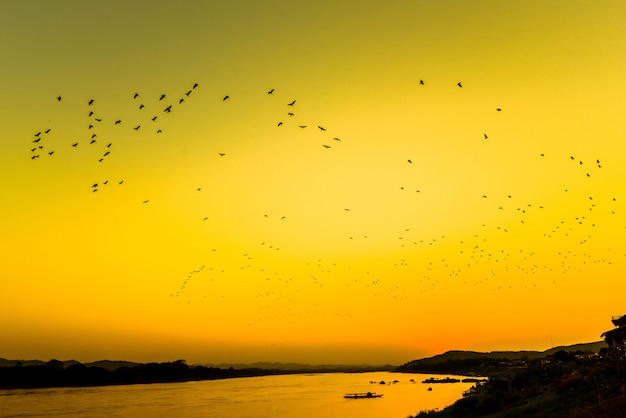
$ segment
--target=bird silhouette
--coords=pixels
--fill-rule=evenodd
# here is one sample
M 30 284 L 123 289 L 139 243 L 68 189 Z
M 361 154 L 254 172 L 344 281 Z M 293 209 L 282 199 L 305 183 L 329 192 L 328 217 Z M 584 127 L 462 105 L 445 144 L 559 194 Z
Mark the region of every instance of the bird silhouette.
M 145 106 L 142 104 L 140 104 L 139 108 L 140 110 L 144 108 Z
M 193 84 L 192 89 L 194 89 L 198 87 L 198 83 L 194 83 L 194 86 Z
M 159 101 L 163 100 L 166 96 L 165 94 L 162 94 L 159 99 Z
M 157 117 L 158 116 L 154 116 L 152 119 L 152 121 L 156 121 Z
M 164 109 L 164 112 L 170 113 L 171 111 L 172 105 L 170 105 Z
M 273 94 L 274 90 L 272 87 L 271 91 L 270 89 L 267 94 Z
M 420 85 L 424 85 L 425 84 L 423 80 L 421 80 L 419 81 Z
M 50 128 L 46 130 L 43 132 L 47 134 L 52 130 Z M 599 161 L 598 162 L 599 164 Z
M 223 101 L 227 100 L 229 97 L 230 96 L 226 95 L 223 97 Z
M 323 131 L 325 131 L 327 130 L 323 127 L 318 125 L 318 128 Z
M 134 128 L 135 130 L 139 130 L 141 126 L 142 125 L 139 125 Z
M 305 127 L 306 129 L 307 125 L 299 125 L 299 127 L 304 129 Z
M 138 93 L 135 93 L 133 97 L 133 99 L 135 99 L 140 96 L 139 95 Z
M 487 134 L 484 134 L 484 138 L 487 139 L 488 139 L 488 138 Z
M 462 88 L 463 87 L 461 82 L 458 82 L 457 85 Z
M 323 144 L 323 147 L 327 149 L 331 148 L 331 146 Z
M 93 98 L 92 100 L 91 98 L 88 102 L 88 105 L 92 105 L 94 102 Z
M 58 96 L 57 99 L 59 102 L 63 99 L 62 98 L 61 96 Z
M 282 122 L 280 122 L 276 125 L 279 126 L 280 126 L 284 123 Z
M 78 142 L 75 143 L 71 145 L 74 147 L 77 147 L 78 146 Z
M 121 122 L 121 120 L 117 120 L 116 119 L 115 124 L 120 124 Z
M 294 105 L 296 101 L 297 100 L 293 100 L 293 101 L 287 104 L 290 106 L 294 106 Z

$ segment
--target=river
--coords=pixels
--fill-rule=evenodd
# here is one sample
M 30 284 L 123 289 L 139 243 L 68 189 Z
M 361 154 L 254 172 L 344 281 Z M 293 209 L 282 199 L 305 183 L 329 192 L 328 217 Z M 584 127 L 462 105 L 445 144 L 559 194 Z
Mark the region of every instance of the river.
M 474 385 L 470 383 L 426 384 L 420 383 L 431 375 L 382 372 L 365 373 L 333 373 L 281 375 L 176 383 L 86 387 L 0 390 L 0 417 L 157 417 L 266 418 L 405 418 L 420 411 L 446 407 L 462 397 L 462 393 Z M 344 393 L 371 392 L 382 393 L 384 397 L 372 399 L 344 399 Z

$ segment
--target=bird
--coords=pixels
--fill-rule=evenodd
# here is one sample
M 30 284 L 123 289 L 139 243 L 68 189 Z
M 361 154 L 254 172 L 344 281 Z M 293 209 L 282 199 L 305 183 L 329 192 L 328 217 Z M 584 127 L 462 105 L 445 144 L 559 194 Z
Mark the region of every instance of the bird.
M 88 129 L 92 129 L 94 126 L 90 124 L 88 127 Z
M 280 126 L 284 123 L 282 121 L 278 123 L 277 126 Z
M 88 105 L 92 105 L 94 102 L 93 98 L 92 100 L 91 98 L 88 102 Z
M 133 97 L 133 99 L 135 99 L 140 96 L 139 95 L 138 93 L 135 93 Z
M 421 80 L 419 81 L 420 85 L 424 85 L 425 84 L 423 80 Z
M 188 96 L 191 94 L 192 90 L 190 90 L 186 92 L 185 95 Z
M 164 112 L 168 112 L 167 113 L 171 112 L 171 110 L 172 106 L 170 105 L 164 109 Z
M 305 127 L 306 129 L 307 125 L 299 125 L 299 127 L 304 129 Z
M 270 89 L 267 94 L 273 94 L 274 90 L 272 87 L 271 91 Z
M 288 103 L 289 106 L 293 106 L 295 104 L 296 100 L 291 101 L 293 102 Z
M 106 156 L 110 154 L 110 151 L 108 151 L 102 156 Z
M 59 102 L 63 99 L 62 98 L 61 96 L 58 96 L 57 99 Z
M 106 147 L 109 148 L 111 147 L 112 143 L 109 143 L 109 145 L 108 143 Z
M 327 149 L 331 148 L 331 146 L 323 144 L 323 147 Z
M 39 155 L 33 155 L 31 158 L 31 160 L 34 160 L 35 158 L 39 158 Z
M 406 160 L 408 161 L 408 163 L 412 164 L 412 160 L 410 159 Z
M 92 139 L 90 143 L 91 144 L 93 144 L 97 141 L 94 139 Z
M 74 147 L 77 147 L 78 146 L 78 142 L 75 143 L 71 145 Z
M 159 99 L 159 100 L 163 100 L 166 96 L 165 94 L 162 94 Z
M 37 140 L 33 140 L 33 142 L 37 143 L 42 139 L 40 138 L 35 139 Z
M 501 108 L 497 108 L 495 109 L 499 112 L 501 112 L 502 109 Z
M 156 121 L 157 117 L 158 116 L 154 116 L 152 119 L 152 121 Z
M 54 153 L 54 151 L 51 151 L 47 153 L 50 155 L 51 157 Z
M 138 129 L 142 126 L 140 125 L 137 126 L 133 129 L 138 130 L 140 130 Z
M 92 112 L 91 110 L 88 115 L 90 117 L 94 114 L 93 110 Z
M 159 131 L 158 129 L 156 133 L 162 133 L 162 131 L 160 128 Z
M 120 124 L 121 122 L 121 120 L 117 120 L 116 119 L 115 124 Z
M 192 89 L 194 89 L 198 87 L 198 83 L 194 83 L 194 86 L 193 84 Z
M 46 130 L 43 132 L 47 134 L 52 130 L 50 128 Z M 599 164 L 599 161 L 598 162 Z
M 223 101 L 227 100 L 229 97 L 230 96 L 226 95 L 223 97 Z
M 463 87 L 461 82 L 458 82 L 457 85 L 462 88 Z
M 179 101 L 179 104 L 181 104 L 185 101 L 184 100 L 182 97 Z
M 488 138 L 487 134 L 484 134 L 484 138 L 487 139 L 488 139 Z
M 218 153 L 219 156 L 222 157 L 226 155 L 225 153 Z
M 333 140 L 337 141 L 341 141 L 341 139 L 336 137 L 334 137 Z
M 327 130 L 323 127 L 318 125 L 318 128 L 323 131 L 325 131 Z
M 139 108 L 140 110 L 144 108 L 145 106 L 142 104 L 140 104 Z

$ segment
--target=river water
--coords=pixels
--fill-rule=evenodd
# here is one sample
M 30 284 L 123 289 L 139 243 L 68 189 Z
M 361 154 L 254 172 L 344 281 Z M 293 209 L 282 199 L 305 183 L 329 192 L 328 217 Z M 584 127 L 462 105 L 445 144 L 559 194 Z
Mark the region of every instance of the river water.
M 17 390 L 0 390 L 0 417 L 157 417 L 266 418 L 405 418 L 422 410 L 441 409 L 462 397 L 462 393 L 474 384 L 469 383 L 427 384 L 420 383 L 431 375 L 401 373 L 374 372 L 370 373 L 334 373 L 267 376 L 177 383 L 68 388 L 56 388 Z M 382 398 L 368 399 L 344 399 L 344 393 L 369 392 L 383 393 Z

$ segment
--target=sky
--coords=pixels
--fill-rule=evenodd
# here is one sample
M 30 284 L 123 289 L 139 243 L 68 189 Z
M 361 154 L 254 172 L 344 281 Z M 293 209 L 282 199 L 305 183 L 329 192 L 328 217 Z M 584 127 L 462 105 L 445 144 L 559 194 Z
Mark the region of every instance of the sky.
M 143 362 L 185 359 L 190 363 L 285 362 L 398 364 L 450 350 L 545 350 L 551 347 L 600 340 L 613 315 L 624 314 L 626 258 L 626 130 L 622 119 L 626 109 L 626 4 L 620 0 L 561 1 L 225 1 L 0 1 L 0 214 L 2 250 L 0 254 L 0 357 L 79 360 L 120 359 Z

